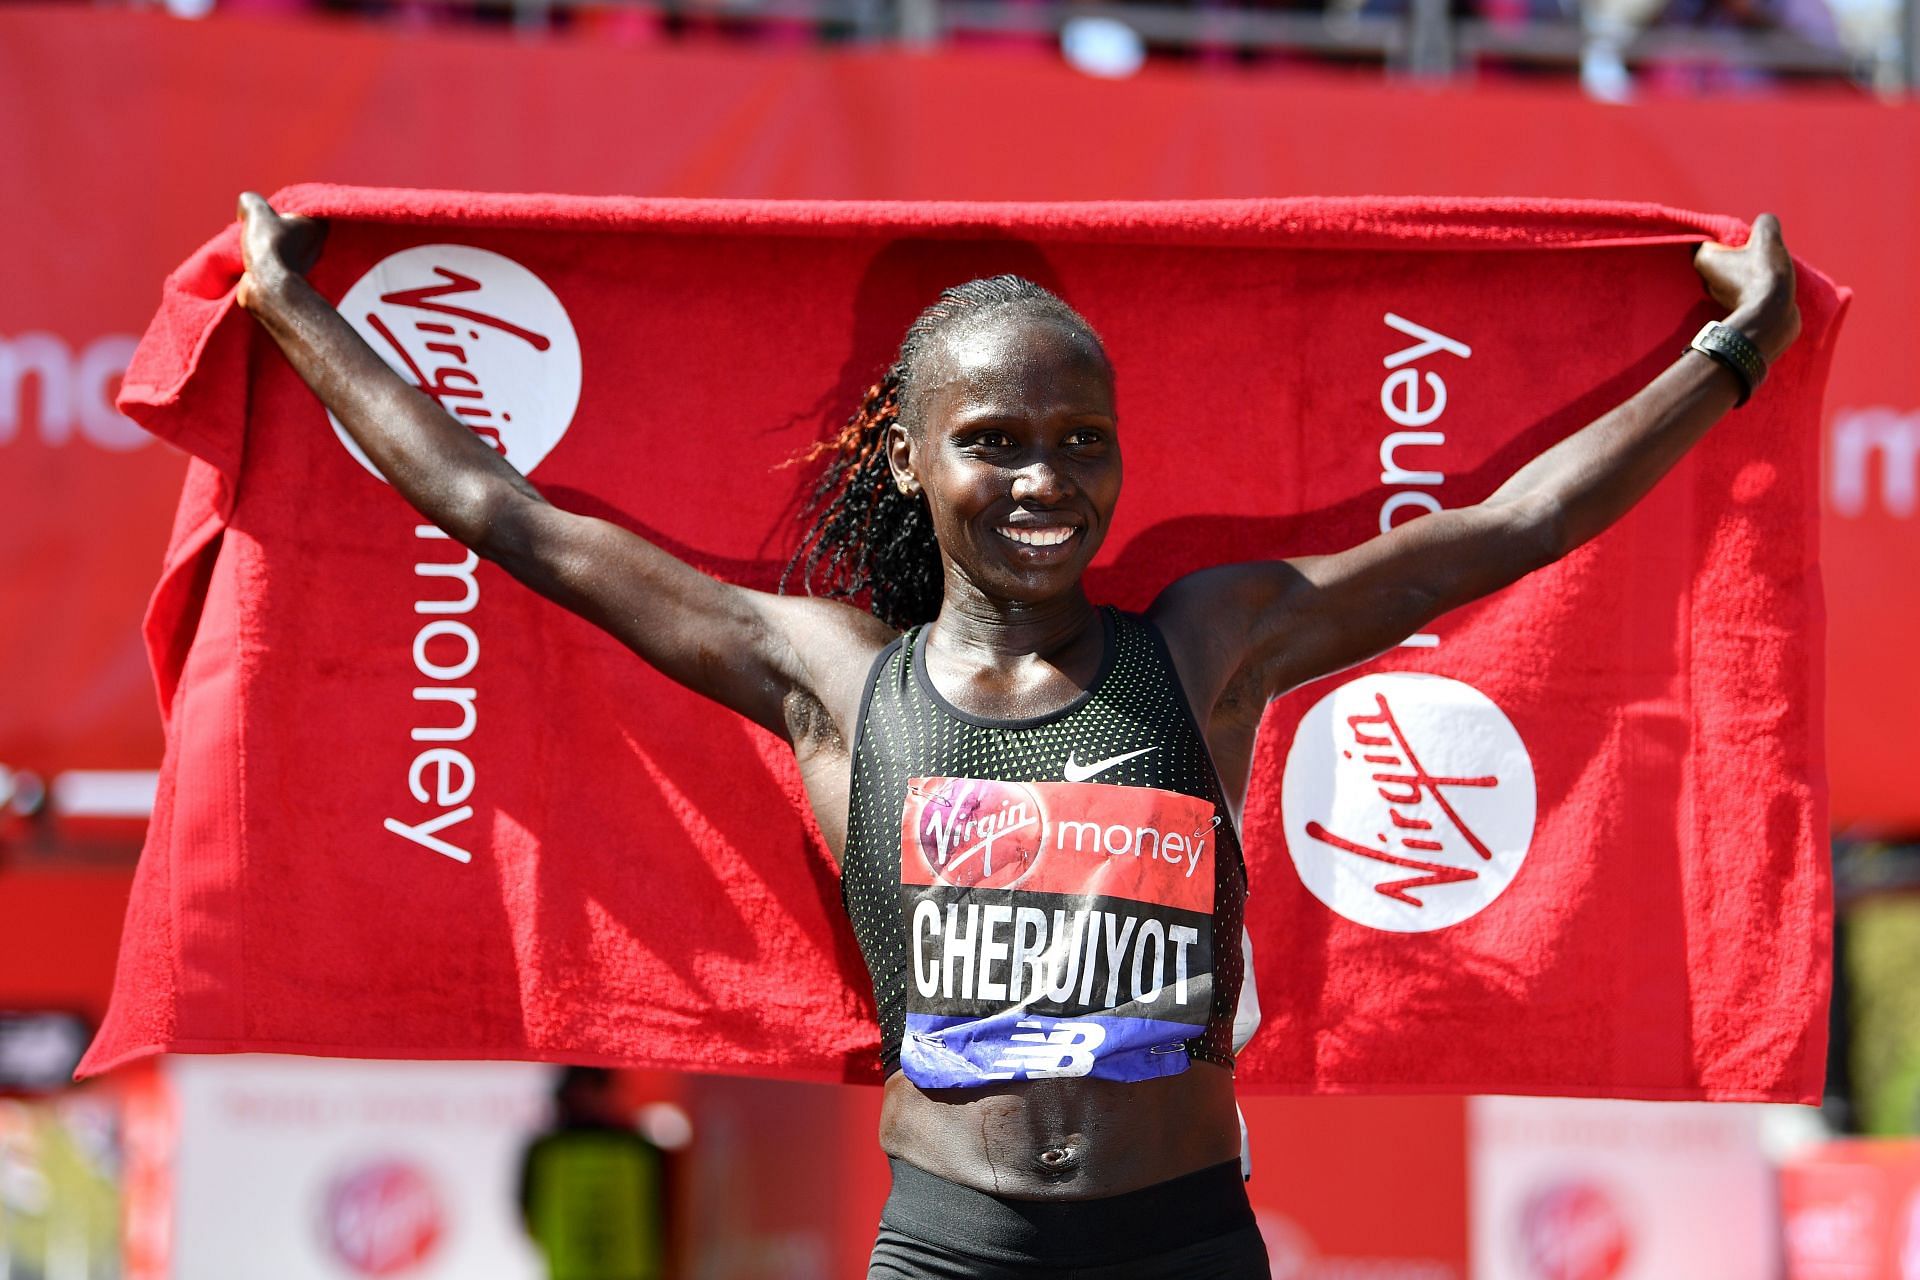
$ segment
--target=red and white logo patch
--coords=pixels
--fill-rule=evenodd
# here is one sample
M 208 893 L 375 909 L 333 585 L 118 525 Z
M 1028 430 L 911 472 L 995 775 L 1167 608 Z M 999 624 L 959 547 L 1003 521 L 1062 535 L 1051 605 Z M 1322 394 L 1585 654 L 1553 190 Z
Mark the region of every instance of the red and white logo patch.
M 1045 829 L 1040 802 L 1030 787 L 1022 783 L 960 778 L 922 779 L 914 830 L 920 851 L 938 881 L 963 888 L 1009 888 L 1023 880 L 1040 856 Z
M 347 291 L 338 309 L 390 367 L 445 408 L 523 474 L 529 476 L 570 427 L 581 391 L 581 355 L 578 339 L 567 312 L 551 289 L 527 267 L 498 253 L 466 245 L 436 244 L 412 247 L 386 257 Z M 351 454 L 372 474 L 380 474 L 329 412 L 336 433 Z
M 439 1196 L 424 1172 L 411 1163 L 383 1159 L 351 1170 L 334 1180 L 325 1196 L 323 1234 L 332 1255 L 358 1275 L 381 1277 L 401 1274 L 425 1263 L 438 1246 L 445 1229 L 445 1212 Z
M 1502 710 L 1481 692 L 1457 680 L 1425 674 L 1386 673 L 1361 676 L 1323 697 L 1300 721 L 1286 762 L 1282 794 L 1285 840 L 1302 882 L 1321 902 L 1355 923 L 1392 932 L 1423 932 L 1457 924 L 1489 906 L 1510 884 L 1526 857 L 1536 819 L 1535 777 L 1525 744 Z
M 1631 1254 L 1630 1233 L 1625 1219 L 1614 1199 L 1598 1185 L 1581 1179 L 1551 1183 L 1532 1194 L 1523 1207 L 1519 1223 L 1520 1245 L 1531 1280 L 1618 1280 Z
M 1208 912 L 1213 906 L 1213 858 L 1217 819 L 1211 804 L 1199 798 L 1155 789 L 1098 783 L 1026 782 L 944 777 L 910 778 L 901 820 L 902 884 L 962 889 L 1020 889 L 1036 893 L 1108 896 Z

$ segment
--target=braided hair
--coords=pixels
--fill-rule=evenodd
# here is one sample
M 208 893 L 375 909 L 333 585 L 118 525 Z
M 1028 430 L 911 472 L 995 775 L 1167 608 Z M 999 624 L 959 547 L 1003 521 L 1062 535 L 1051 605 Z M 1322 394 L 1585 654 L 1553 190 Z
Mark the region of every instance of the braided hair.
M 810 523 L 780 579 L 783 592 L 794 580 L 810 594 L 861 604 L 887 624 L 900 630 L 935 618 L 943 598 L 943 571 L 933 525 L 923 496 L 898 491 L 888 462 L 888 429 L 897 421 L 913 431 L 919 424 L 926 361 L 942 334 L 1007 314 L 1049 319 L 1086 336 L 1105 358 L 1104 346 L 1085 319 L 1053 292 L 1023 277 L 1008 274 L 971 280 L 948 288 L 910 324 L 895 360 L 835 436 L 814 446 L 803 461 L 827 460 L 799 515 Z

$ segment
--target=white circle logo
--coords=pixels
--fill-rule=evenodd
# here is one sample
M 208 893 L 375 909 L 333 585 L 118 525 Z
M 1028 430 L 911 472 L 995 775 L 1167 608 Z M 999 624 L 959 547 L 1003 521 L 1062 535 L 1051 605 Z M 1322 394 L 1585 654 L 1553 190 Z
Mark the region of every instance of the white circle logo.
M 338 310 L 394 371 L 435 400 L 523 474 L 529 474 L 560 440 L 572 421 L 581 390 L 581 357 L 577 335 L 561 302 L 538 276 L 511 258 L 473 246 L 438 244 L 413 247 L 386 257 L 347 291 Z M 378 472 L 330 412 L 334 430 L 353 457 L 378 478 Z
M 1284 832 L 1290 854 L 1304 885 L 1324 904 L 1353 922 L 1391 932 L 1425 932 L 1459 923 L 1486 908 L 1509 886 L 1527 854 L 1536 818 L 1535 776 L 1525 744 L 1503 711 L 1485 695 L 1461 681 L 1426 674 L 1388 673 L 1358 677 L 1320 699 L 1298 724 L 1283 775 Z
M 421 1267 L 433 1256 L 447 1232 L 448 1217 L 439 1192 L 425 1170 L 409 1162 L 395 1159 L 374 1161 L 338 1176 L 326 1190 L 323 1210 L 325 1237 L 334 1257 L 362 1276 L 379 1277 L 397 1275 Z

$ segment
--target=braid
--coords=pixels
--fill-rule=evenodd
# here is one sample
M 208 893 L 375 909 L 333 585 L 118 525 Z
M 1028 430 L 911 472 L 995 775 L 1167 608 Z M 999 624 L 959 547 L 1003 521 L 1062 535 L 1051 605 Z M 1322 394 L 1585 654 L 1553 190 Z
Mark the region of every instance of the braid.
M 780 579 L 783 592 L 796 577 L 809 594 L 861 603 L 887 624 L 901 630 L 936 617 L 943 599 L 944 576 L 932 521 L 921 495 L 901 493 L 895 485 L 887 450 L 888 429 L 898 421 L 912 429 L 919 422 L 921 366 L 939 334 L 963 322 L 975 323 L 1008 309 L 1058 321 L 1090 338 L 1105 353 L 1086 321 L 1054 293 L 1017 275 L 1000 275 L 950 287 L 909 326 L 895 362 L 867 392 L 862 404 L 833 438 L 816 444 L 798 460 L 810 463 L 827 458 L 799 516 L 811 521 Z
M 843 600 L 865 600 L 873 614 L 900 630 L 936 615 L 942 594 L 942 572 L 930 516 L 919 496 L 898 492 L 885 450 L 888 430 L 897 419 L 903 375 L 897 363 L 868 391 L 860 407 L 832 440 L 816 445 L 804 459 L 829 458 L 801 513 L 813 521 L 781 578 L 782 591 L 796 574 L 811 592 Z

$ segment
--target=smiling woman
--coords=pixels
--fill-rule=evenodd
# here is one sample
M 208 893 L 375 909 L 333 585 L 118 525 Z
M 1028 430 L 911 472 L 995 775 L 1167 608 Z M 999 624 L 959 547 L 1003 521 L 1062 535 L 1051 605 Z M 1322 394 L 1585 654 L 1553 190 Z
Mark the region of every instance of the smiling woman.
M 1701 246 L 1694 267 L 1730 316 L 1632 396 L 1530 461 L 1481 503 L 1422 514 L 1340 554 L 1214 567 L 1170 582 L 1143 615 L 1095 606 L 1082 583 L 1116 510 L 1123 474 L 1112 365 L 1088 324 L 1054 294 L 1010 276 L 950 288 L 910 327 L 897 359 L 831 445 L 788 580 L 810 594 L 767 594 L 716 581 L 620 526 L 554 507 L 471 428 L 393 372 L 301 275 L 316 260 L 323 228 L 245 196 L 241 298 L 378 471 L 438 528 L 537 591 L 598 624 L 663 673 L 788 740 L 826 844 L 840 863 L 844 901 L 873 980 L 887 1078 L 880 1136 L 895 1173 L 869 1273 L 874 1277 L 1262 1277 L 1268 1264 L 1238 1173 L 1232 1066 L 1246 880 L 1237 833 L 1259 719 L 1269 698 L 1394 646 L 1439 614 L 1503 587 L 1597 535 L 1641 498 L 1736 401 L 1744 399 L 1799 331 L 1792 266 L 1775 219 L 1762 215 L 1745 247 Z
M 1053 427 L 1072 436 L 1072 458 L 1083 469 L 1111 458 L 1114 489 L 1119 481 L 1111 364 L 1088 322 L 1058 296 L 1020 276 L 1002 275 L 950 287 L 910 325 L 896 359 L 826 451 L 830 457 L 806 512 L 814 518 L 781 581 L 820 595 L 862 604 L 898 628 L 932 620 L 940 610 L 950 570 L 939 551 L 959 529 L 938 529 L 913 461 L 916 447 L 928 467 L 944 459 L 998 470 L 1031 430 L 1036 407 L 1046 404 Z M 1086 565 L 1104 532 L 1063 511 L 1010 510 L 996 532 L 1007 540 L 1043 551 L 1075 544 L 1060 560 Z M 936 440 L 924 427 L 931 420 L 943 424 Z
M 1115 435 L 1112 370 L 1097 339 L 1075 315 L 1007 313 L 986 312 L 971 328 L 949 330 L 915 381 L 924 383 L 909 400 L 917 412 L 889 430 L 886 448 L 898 486 L 926 491 L 939 544 L 956 549 L 945 561 L 949 583 L 969 568 L 961 544 L 982 553 L 974 568 L 1003 582 L 974 584 L 1038 598 L 1058 594 L 1061 570 L 1076 581 L 1104 537 L 1121 484 L 1120 456 Z

